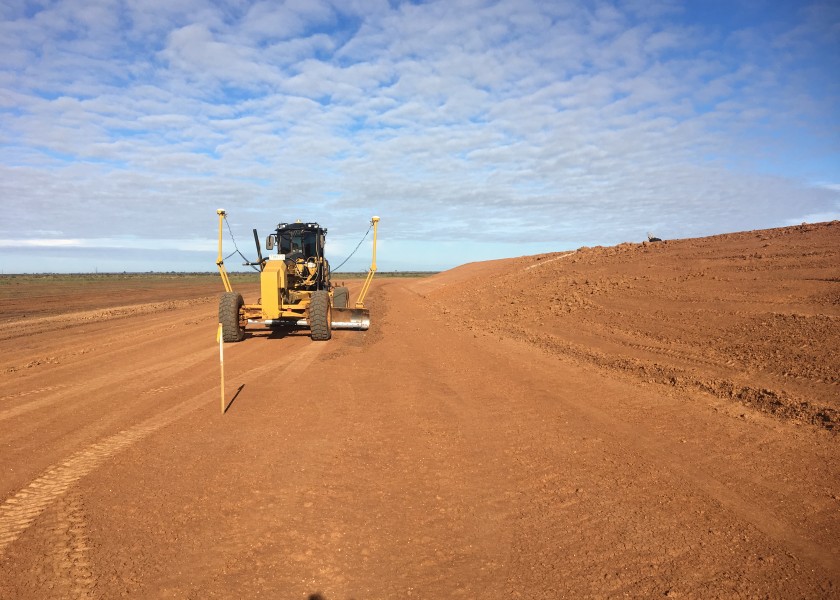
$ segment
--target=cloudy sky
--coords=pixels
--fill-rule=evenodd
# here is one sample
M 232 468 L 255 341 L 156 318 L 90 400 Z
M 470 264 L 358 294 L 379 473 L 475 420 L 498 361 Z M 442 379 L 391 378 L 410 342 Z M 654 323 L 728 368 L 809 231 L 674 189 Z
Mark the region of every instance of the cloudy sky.
M 372 215 L 380 215 L 379 269 L 441 269 L 472 261 L 644 239 L 648 231 L 667 239 L 840 219 L 840 3 L 800 0 L 451 0 L 419 2 L 392 0 L 294 0 L 213 2 L 208 0 L 0 0 L 0 266 L 4 272 L 214 270 L 218 207 L 226 208 L 238 246 L 254 256 L 252 227 L 263 237 L 280 221 L 317 221 L 330 229 L 328 256 L 336 266 L 362 239 Z M 370 247 L 366 243 L 344 269 L 364 270 Z

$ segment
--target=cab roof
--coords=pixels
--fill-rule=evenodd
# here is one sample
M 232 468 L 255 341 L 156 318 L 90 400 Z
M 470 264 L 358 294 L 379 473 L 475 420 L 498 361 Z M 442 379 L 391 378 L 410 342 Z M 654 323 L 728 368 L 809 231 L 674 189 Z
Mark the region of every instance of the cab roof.
M 277 231 L 312 231 L 321 232 L 325 234 L 327 233 L 327 229 L 321 227 L 317 222 L 309 222 L 305 223 L 299 222 L 293 223 L 279 223 L 277 227 Z

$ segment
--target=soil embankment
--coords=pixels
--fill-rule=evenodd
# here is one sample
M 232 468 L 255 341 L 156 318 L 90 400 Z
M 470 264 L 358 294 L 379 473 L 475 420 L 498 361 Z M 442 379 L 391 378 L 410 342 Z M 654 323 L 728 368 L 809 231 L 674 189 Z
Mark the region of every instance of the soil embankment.
M 437 281 L 450 284 L 431 296 L 443 302 L 452 319 L 465 328 L 521 338 L 550 352 L 574 358 L 651 383 L 661 383 L 676 389 L 702 391 L 780 416 L 834 429 L 840 421 L 840 221 L 683 240 L 589 248 L 568 252 L 470 265 L 448 272 Z

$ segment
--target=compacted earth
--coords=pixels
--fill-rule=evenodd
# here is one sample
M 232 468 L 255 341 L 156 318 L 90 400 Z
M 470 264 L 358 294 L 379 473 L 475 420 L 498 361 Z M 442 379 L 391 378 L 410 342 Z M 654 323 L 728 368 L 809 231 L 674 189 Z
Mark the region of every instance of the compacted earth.
M 695 239 L 601 247 L 465 265 L 431 277 L 377 279 L 368 298 L 372 323 L 368 332 L 336 331 L 329 342 L 311 342 L 306 331 L 250 329 L 244 341 L 224 346 L 224 397 L 216 336 L 218 279 L 196 277 L 0 278 L 0 598 L 297 598 L 304 600 L 419 598 L 840 598 L 840 221 Z M 235 283 L 248 302 L 257 301 L 258 285 L 244 277 Z

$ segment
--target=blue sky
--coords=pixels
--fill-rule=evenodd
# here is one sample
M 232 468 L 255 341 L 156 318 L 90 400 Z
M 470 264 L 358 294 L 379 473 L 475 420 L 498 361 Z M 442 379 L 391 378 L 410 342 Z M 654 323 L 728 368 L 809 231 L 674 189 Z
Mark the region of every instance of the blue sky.
M 336 265 L 358 244 L 372 215 L 380 215 L 380 270 L 441 269 L 472 261 L 642 240 L 648 231 L 666 239 L 840 219 L 840 5 L 836 2 L 734 1 L 486 1 L 306 0 L 226 3 L 201 0 L 0 1 L 0 266 L 3 272 L 214 270 L 217 208 L 224 207 L 240 248 L 253 255 L 252 227 L 263 237 L 280 221 L 317 221 L 330 229 L 328 258 Z M 363 270 L 370 258 L 367 243 L 344 269 Z

